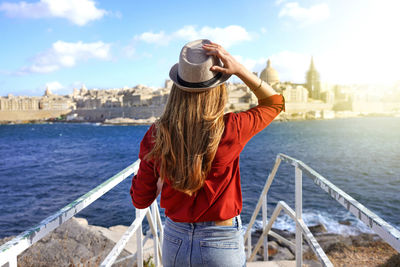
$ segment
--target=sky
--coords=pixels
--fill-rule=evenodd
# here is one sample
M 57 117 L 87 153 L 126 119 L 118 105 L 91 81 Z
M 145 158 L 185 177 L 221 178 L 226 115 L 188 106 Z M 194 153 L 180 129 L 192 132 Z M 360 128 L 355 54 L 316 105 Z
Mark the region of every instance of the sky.
M 259 72 L 265 67 L 267 59 L 271 59 L 272 67 L 278 71 L 281 81 L 303 83 L 312 55 L 322 81 L 334 84 L 392 84 L 400 81 L 400 73 L 398 65 L 400 61 L 400 33 L 398 35 L 400 0 L 312 0 L 296 1 L 280 0 L 178 1 L 128 1 L 58 0 L 0 1 L 0 97 L 8 94 L 34 96 L 42 95 L 48 86 L 55 94 L 67 94 L 85 84 L 88 89 L 97 88 L 101 89 L 131 87 L 141 84 L 156 88 L 163 87 L 171 66 L 178 61 L 179 53 L 184 44 L 192 40 L 206 38 L 221 44 L 239 61 L 253 71 Z M 232 77 L 231 82 L 239 82 L 238 77 Z

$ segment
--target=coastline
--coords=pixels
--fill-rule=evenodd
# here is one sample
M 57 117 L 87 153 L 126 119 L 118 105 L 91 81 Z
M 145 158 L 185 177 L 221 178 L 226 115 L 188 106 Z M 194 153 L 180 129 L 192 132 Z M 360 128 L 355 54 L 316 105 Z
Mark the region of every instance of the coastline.
M 123 117 L 118 117 L 120 118 L 107 119 L 103 121 L 76 120 L 70 120 L 55 118 L 48 119 L 30 120 L 20 120 L 6 121 L 4 120 L 0 121 L 0 125 L 10 125 L 33 124 L 45 124 L 62 123 L 66 123 L 85 124 L 90 123 L 102 125 L 127 126 L 146 125 L 150 125 L 155 122 L 159 118 L 155 117 L 152 117 L 144 119 L 135 119 Z M 348 119 L 353 118 L 386 117 L 396 118 L 400 117 L 400 113 L 377 113 L 355 114 L 349 114 L 345 113 L 343 114 L 339 114 L 332 118 L 318 118 L 306 116 L 299 116 L 295 114 L 281 114 L 273 121 L 276 122 L 307 121 L 316 120 L 316 121 L 323 120 Z
M 87 266 L 98 266 L 129 226 L 116 225 L 108 228 L 88 224 L 86 219 L 74 217 L 68 221 L 18 256 L 18 264 L 22 266 L 66 266 L 80 264 Z M 374 234 L 345 235 L 335 234 L 325 232 L 323 226 L 319 225 L 309 227 L 324 251 L 335 266 L 400 266 L 400 254 Z M 275 261 L 294 260 L 295 251 L 290 247 L 270 236 L 268 245 L 269 259 Z M 131 266 L 135 264 L 135 258 L 127 257 L 136 252 L 135 234 L 129 242 L 119 257 L 115 266 Z M 144 245 L 144 259 L 152 261 L 153 253 L 153 242 L 151 236 L 146 235 Z M 309 263 L 313 266 L 318 266 L 318 260 L 307 244 L 304 244 L 304 263 Z M 271 229 L 293 243 L 295 239 L 294 233 L 285 230 Z M 256 243 L 262 231 L 256 229 L 252 234 L 253 246 Z M 262 260 L 263 247 L 257 255 L 255 260 Z M 12 237 L 0 239 L 0 245 L 12 239 Z

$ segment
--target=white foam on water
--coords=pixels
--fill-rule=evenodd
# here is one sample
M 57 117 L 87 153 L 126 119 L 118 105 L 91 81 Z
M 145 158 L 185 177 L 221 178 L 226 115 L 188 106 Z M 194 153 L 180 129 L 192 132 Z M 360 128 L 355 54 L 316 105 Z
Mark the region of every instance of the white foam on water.
M 333 233 L 343 235 L 357 235 L 361 233 L 375 233 L 362 222 L 356 219 L 349 214 L 344 214 L 343 218 L 338 219 L 336 218 L 332 218 L 328 213 L 324 213 L 305 212 L 303 215 L 303 219 L 308 227 L 323 224 L 327 230 L 328 233 Z M 295 232 L 295 224 L 293 220 L 286 214 L 281 214 L 276 220 L 273 225 L 273 228 Z M 253 231 L 257 229 L 262 229 L 262 220 L 256 220 L 253 227 Z M 349 221 L 351 225 L 345 225 L 338 222 L 341 221 Z

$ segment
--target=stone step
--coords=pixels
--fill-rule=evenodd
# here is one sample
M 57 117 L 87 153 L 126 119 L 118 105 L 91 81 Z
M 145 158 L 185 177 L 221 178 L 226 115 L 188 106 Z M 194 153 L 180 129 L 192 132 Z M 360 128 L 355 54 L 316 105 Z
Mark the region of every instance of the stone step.
M 247 261 L 246 266 L 251 267 L 295 267 L 296 265 L 296 261 L 292 260 L 284 260 L 280 261 L 262 261 L 248 262 Z M 303 263 L 303 267 L 320 267 L 322 266 L 321 263 L 311 260 L 305 260 Z
M 296 266 L 296 262 L 294 261 L 256 261 L 254 262 L 248 262 L 247 261 L 246 266 L 251 267 L 294 267 Z

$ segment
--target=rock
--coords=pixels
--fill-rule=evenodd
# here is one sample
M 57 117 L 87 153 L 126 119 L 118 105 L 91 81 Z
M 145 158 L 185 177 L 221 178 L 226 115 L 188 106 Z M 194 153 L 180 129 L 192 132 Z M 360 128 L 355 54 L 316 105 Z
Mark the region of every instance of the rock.
M 346 226 L 350 226 L 351 225 L 351 221 L 347 220 L 343 220 L 345 221 L 339 221 L 339 224 L 346 225 Z
M 98 266 L 113 247 L 115 243 L 97 232 L 92 231 L 88 229 L 81 218 L 79 222 L 74 218 L 71 219 L 33 245 L 28 249 L 19 255 L 18 260 L 18 266 L 74 266 L 78 265 L 89 266 Z M 125 250 L 119 255 L 122 257 L 130 255 Z M 126 262 L 116 265 L 118 266 L 125 266 Z
M 345 251 L 349 251 L 350 249 L 349 245 L 343 242 L 336 242 L 338 243 L 333 243 L 329 245 L 325 250 L 324 248 L 325 253 L 337 252 L 344 253 Z
M 268 258 L 271 260 L 277 261 L 282 260 L 291 260 L 295 259 L 295 257 L 288 248 L 284 247 L 280 247 L 275 255 L 272 255 Z
M 335 244 L 341 243 L 346 246 L 350 246 L 352 244 L 352 240 L 350 238 L 343 236 L 335 234 L 324 234 L 316 237 L 316 239 L 319 244 L 324 251 L 326 251 L 329 249 L 333 249 L 335 246 Z
M 268 254 L 269 256 L 273 256 L 277 254 L 280 248 L 278 244 L 274 241 L 270 242 L 268 242 Z
M 388 259 L 385 263 L 380 266 L 384 267 L 387 267 L 400 266 L 400 254 L 396 254 L 398 255 L 394 255 Z
M 318 225 L 310 226 L 309 229 L 313 235 L 324 233 L 328 232 L 327 231 L 326 227 L 322 224 L 316 224 Z
M 274 228 L 272 228 L 272 231 L 287 239 L 293 239 L 295 238 L 295 234 L 292 232 L 286 230 L 282 230 Z M 269 238 L 274 239 L 274 238 L 270 236 Z
M 353 236 L 348 237 L 351 239 L 352 243 L 352 245 L 362 247 L 367 247 L 371 245 L 375 241 L 379 240 L 380 238 L 378 235 L 374 234 L 369 234 L 364 233 L 354 236 Z

